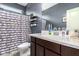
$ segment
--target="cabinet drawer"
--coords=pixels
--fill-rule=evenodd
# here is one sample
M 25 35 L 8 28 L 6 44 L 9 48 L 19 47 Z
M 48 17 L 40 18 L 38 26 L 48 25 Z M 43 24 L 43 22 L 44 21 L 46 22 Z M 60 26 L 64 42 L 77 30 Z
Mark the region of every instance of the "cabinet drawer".
M 41 45 L 44 46 L 44 47 L 49 49 L 59 54 L 60 54 L 60 45 L 55 43 L 51 42 L 41 39 L 36 38 L 36 43 Z
M 61 55 L 64 56 L 79 56 L 79 49 L 71 48 L 72 47 L 61 46 Z
M 35 42 L 36 40 L 36 38 L 32 37 L 31 38 L 31 42 Z

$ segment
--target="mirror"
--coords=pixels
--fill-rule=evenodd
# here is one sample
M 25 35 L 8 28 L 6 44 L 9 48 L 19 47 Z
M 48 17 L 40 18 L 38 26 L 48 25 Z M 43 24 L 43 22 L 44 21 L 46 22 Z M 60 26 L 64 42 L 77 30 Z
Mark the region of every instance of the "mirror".
M 48 30 L 48 25 L 51 24 L 52 24 L 52 30 L 55 28 L 57 28 L 58 31 L 58 28 L 61 28 L 61 31 L 63 27 L 66 31 L 67 27 L 67 20 L 66 15 L 67 17 L 67 11 L 71 9 L 73 9 L 79 7 L 79 3 L 59 3 L 43 11 L 42 12 L 43 17 L 42 22 L 42 30 Z M 49 4 L 50 4 L 50 3 L 49 2 Z M 77 19 L 77 18 L 76 17 L 76 19 Z M 68 24 L 68 26 L 69 26 L 69 25 Z

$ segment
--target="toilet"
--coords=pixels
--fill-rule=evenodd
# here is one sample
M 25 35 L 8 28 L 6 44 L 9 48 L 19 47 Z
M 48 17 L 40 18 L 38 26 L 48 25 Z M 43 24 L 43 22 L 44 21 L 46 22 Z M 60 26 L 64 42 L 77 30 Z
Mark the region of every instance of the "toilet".
M 24 43 L 22 43 L 22 44 L 18 46 L 18 50 L 20 53 L 20 55 L 22 55 L 26 52 L 27 52 L 30 46 L 30 43 L 26 42 Z

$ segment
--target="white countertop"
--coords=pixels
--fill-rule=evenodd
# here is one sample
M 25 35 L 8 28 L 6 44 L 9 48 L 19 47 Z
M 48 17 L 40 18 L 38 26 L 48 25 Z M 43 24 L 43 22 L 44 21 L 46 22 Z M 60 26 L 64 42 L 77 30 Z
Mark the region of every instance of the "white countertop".
M 30 36 L 38 38 L 52 42 L 66 46 L 74 48 L 79 49 L 79 39 L 71 39 L 67 36 L 64 37 L 52 35 L 47 35 L 35 34 L 29 34 Z

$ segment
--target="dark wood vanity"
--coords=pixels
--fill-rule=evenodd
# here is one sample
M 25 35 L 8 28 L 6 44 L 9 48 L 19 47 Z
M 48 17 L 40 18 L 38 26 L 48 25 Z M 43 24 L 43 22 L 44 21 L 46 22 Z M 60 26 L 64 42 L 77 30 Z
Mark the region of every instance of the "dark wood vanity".
M 31 37 L 31 56 L 79 56 L 79 49 L 72 48 L 67 46 L 65 46 L 52 42 L 38 38 L 34 37 Z

